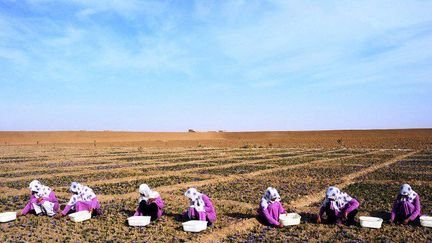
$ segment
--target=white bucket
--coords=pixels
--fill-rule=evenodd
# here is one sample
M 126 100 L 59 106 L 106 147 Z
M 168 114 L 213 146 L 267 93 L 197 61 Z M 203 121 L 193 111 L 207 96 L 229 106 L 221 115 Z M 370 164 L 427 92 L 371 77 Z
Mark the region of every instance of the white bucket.
M 151 217 L 149 216 L 133 216 L 128 218 L 128 222 L 129 226 L 145 226 L 151 223 Z
M 182 223 L 184 231 L 189 232 L 199 232 L 205 230 L 206 230 L 207 226 L 207 221 L 193 220 L 192 220 Z
M 12 221 L 16 219 L 16 212 L 3 212 L 5 213 L 0 213 L 0 222 L 3 222 L 1 223 Z
M 375 217 L 361 216 L 359 217 L 360 221 L 360 225 L 363 227 L 368 228 L 373 228 L 377 229 L 381 228 L 383 220 L 383 219 Z
M 76 222 L 82 222 L 91 218 L 91 214 L 90 212 L 85 210 L 85 211 L 76 212 L 76 213 L 69 214 L 71 221 Z
M 432 216 L 427 216 L 425 215 L 420 217 L 420 222 L 423 227 L 432 227 Z
M 301 218 L 301 216 L 299 214 L 295 213 L 288 213 L 286 214 L 281 214 L 279 217 L 279 222 L 283 224 L 285 226 L 289 226 L 296 225 L 300 224 Z

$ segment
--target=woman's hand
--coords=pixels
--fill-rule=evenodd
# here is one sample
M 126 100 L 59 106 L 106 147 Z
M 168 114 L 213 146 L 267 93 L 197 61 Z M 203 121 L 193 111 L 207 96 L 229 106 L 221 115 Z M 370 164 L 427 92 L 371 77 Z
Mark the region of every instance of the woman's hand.
M 276 227 L 282 228 L 285 226 L 281 223 L 278 223 L 280 224 Z
M 22 216 L 22 212 L 20 211 L 16 213 L 16 217 L 21 217 Z
M 64 215 L 60 213 L 57 213 L 54 217 L 55 219 L 59 219 L 63 217 Z
M 37 203 L 39 203 L 44 199 L 41 197 L 37 199 Z
M 348 217 L 348 212 L 344 212 L 344 219 L 347 219 Z
M 408 218 L 404 220 L 403 223 L 405 225 L 407 225 L 409 223 L 410 219 Z
M 321 223 L 321 217 L 322 216 L 318 215 L 317 216 L 316 222 L 319 224 Z

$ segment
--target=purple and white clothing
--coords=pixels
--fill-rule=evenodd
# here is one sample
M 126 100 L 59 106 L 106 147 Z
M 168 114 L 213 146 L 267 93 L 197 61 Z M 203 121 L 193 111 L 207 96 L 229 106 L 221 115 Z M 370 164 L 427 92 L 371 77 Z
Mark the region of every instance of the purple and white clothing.
M 215 219 L 217 218 L 215 210 L 212 203 L 210 199 L 207 195 L 200 193 L 194 188 L 190 188 L 185 192 L 185 196 L 190 199 L 190 205 L 188 209 L 185 214 L 189 219 L 194 220 L 192 219 L 197 219 L 203 221 L 208 221 L 212 223 L 217 220 Z
M 331 208 L 329 209 L 334 212 L 335 216 L 338 218 L 343 218 L 345 213 L 349 214 L 351 212 L 355 210 L 359 207 L 359 202 L 355 199 L 350 196 L 346 193 L 341 191 L 336 187 L 331 186 L 327 189 L 326 193 L 326 197 L 320 209 L 319 213 L 320 217 L 323 215 L 327 208 Z
M 74 193 L 70 199 L 66 206 L 62 212 L 63 215 L 65 215 L 72 209 L 73 209 L 77 212 L 85 210 L 90 211 L 94 210 L 94 209 L 98 210 L 100 209 L 100 205 L 98 200 L 95 194 L 92 189 L 88 187 L 76 182 L 72 182 L 72 183 L 69 190 Z
M 31 190 L 32 194 L 29 201 L 22 211 L 21 210 L 22 215 L 26 215 L 29 211 L 34 210 L 37 215 L 42 213 L 49 216 L 53 216 L 59 208 L 59 204 L 54 192 L 50 188 L 46 186 L 41 184 L 38 180 L 35 180 L 30 183 L 29 188 Z
M 408 217 L 410 221 L 416 220 L 421 214 L 421 209 L 420 198 L 418 194 L 413 190 L 412 190 L 411 186 L 407 184 L 403 184 L 400 189 L 400 191 L 397 196 L 392 208 L 391 215 L 391 221 L 405 221 Z
M 259 216 L 263 217 L 269 224 L 274 225 L 279 225 L 279 216 L 282 214 L 286 213 L 286 210 L 285 210 L 280 202 L 281 198 L 278 192 L 275 188 L 271 187 L 268 187 L 265 193 L 261 199 L 260 206 L 258 210 Z
M 134 215 L 135 216 L 151 216 L 152 220 L 156 220 L 160 218 L 161 217 L 163 213 L 163 209 L 165 205 L 158 192 L 151 190 L 147 184 L 141 184 L 139 188 L 140 196 L 139 200 L 138 201 L 138 207 Z M 152 203 L 149 199 L 153 199 Z

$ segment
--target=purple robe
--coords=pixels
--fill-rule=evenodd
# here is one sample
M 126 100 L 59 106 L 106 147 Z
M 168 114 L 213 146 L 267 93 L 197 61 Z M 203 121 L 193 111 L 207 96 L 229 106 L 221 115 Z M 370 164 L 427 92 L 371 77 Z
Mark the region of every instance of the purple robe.
M 268 204 L 267 208 L 264 209 L 262 206 L 260 206 L 258 212 L 260 216 L 266 220 L 269 224 L 274 225 L 276 226 L 280 224 L 279 219 L 280 214 L 282 214 L 286 213 L 286 211 L 283 207 L 281 203 L 279 201 L 275 201 L 275 202 Z
M 54 191 L 51 191 L 51 192 L 48 197 L 43 197 L 41 202 L 37 202 L 38 198 L 34 195 L 32 194 L 29 201 L 21 212 L 23 214 L 21 215 L 26 215 L 30 210 L 34 210 L 33 204 L 40 205 L 41 205 L 46 201 L 53 203 L 54 203 L 54 211 L 57 211 L 59 208 L 59 203 L 55 195 Z
M 401 201 L 398 197 L 395 201 L 392 208 L 391 215 L 391 220 L 394 221 L 397 217 L 397 219 L 404 220 L 409 217 L 410 221 L 414 221 L 421 213 L 421 209 L 420 198 L 418 194 L 412 203 L 408 201 Z
M 359 202 L 354 198 L 352 198 L 342 209 L 338 211 L 333 208 L 329 208 L 334 211 L 336 217 L 341 218 L 343 218 L 345 213 L 349 214 L 351 212 L 359 207 Z M 321 217 L 324 213 L 326 210 L 326 205 L 322 205 L 320 209 L 319 216 Z
M 75 205 L 75 211 L 77 212 L 87 210 L 87 211 L 98 210 L 100 209 L 100 205 L 98 200 L 96 196 L 95 198 L 94 198 L 90 201 L 77 201 Z M 62 215 L 66 215 L 69 212 L 73 205 L 66 205 L 62 212 Z
M 158 219 L 162 216 L 163 212 L 163 209 L 165 205 L 163 200 L 162 200 L 160 196 L 159 195 L 151 204 L 147 203 L 147 205 L 153 204 L 153 203 L 157 205 L 157 219 Z M 139 206 L 138 207 L 134 215 L 135 216 L 143 216 L 144 212 L 142 212 Z
M 187 212 L 185 212 L 185 216 L 187 216 L 191 219 L 192 220 L 197 219 L 203 221 L 208 221 L 211 223 L 215 222 L 217 217 L 216 214 L 215 210 L 211 201 L 207 195 L 203 194 L 202 195 L 202 199 L 204 202 L 204 207 L 205 211 L 203 212 L 198 212 L 195 208 L 191 207 L 188 208 Z M 190 217 L 187 215 L 191 215 L 191 217 Z

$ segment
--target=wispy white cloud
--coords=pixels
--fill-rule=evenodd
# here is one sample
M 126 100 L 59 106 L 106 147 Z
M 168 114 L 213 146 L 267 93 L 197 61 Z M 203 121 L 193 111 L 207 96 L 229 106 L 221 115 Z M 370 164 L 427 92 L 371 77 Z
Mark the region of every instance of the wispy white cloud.
M 432 36 L 428 27 L 432 19 L 428 12 L 432 7 L 430 3 L 424 2 L 417 4 L 402 2 L 369 2 L 365 3 L 339 2 L 332 4 L 321 4 L 302 2 L 281 1 L 277 3 L 276 10 L 267 15 L 239 25 L 227 26 L 218 26 L 214 29 L 222 51 L 225 55 L 232 59 L 234 64 L 241 68 L 243 78 L 251 80 L 253 84 L 255 79 L 265 79 L 272 76 L 288 81 L 299 82 L 295 77 L 300 75 L 303 82 L 320 82 L 326 84 L 345 82 L 345 85 L 381 81 L 379 78 L 371 79 L 373 73 L 398 72 L 402 66 L 411 65 L 421 65 L 425 62 L 429 62 L 432 55 L 427 49 L 431 49 L 427 39 Z M 366 53 L 372 54 L 367 58 L 363 57 Z M 425 50 L 420 55 L 419 50 Z M 356 82 L 349 81 L 355 78 Z M 359 81 L 364 76 L 363 81 Z

